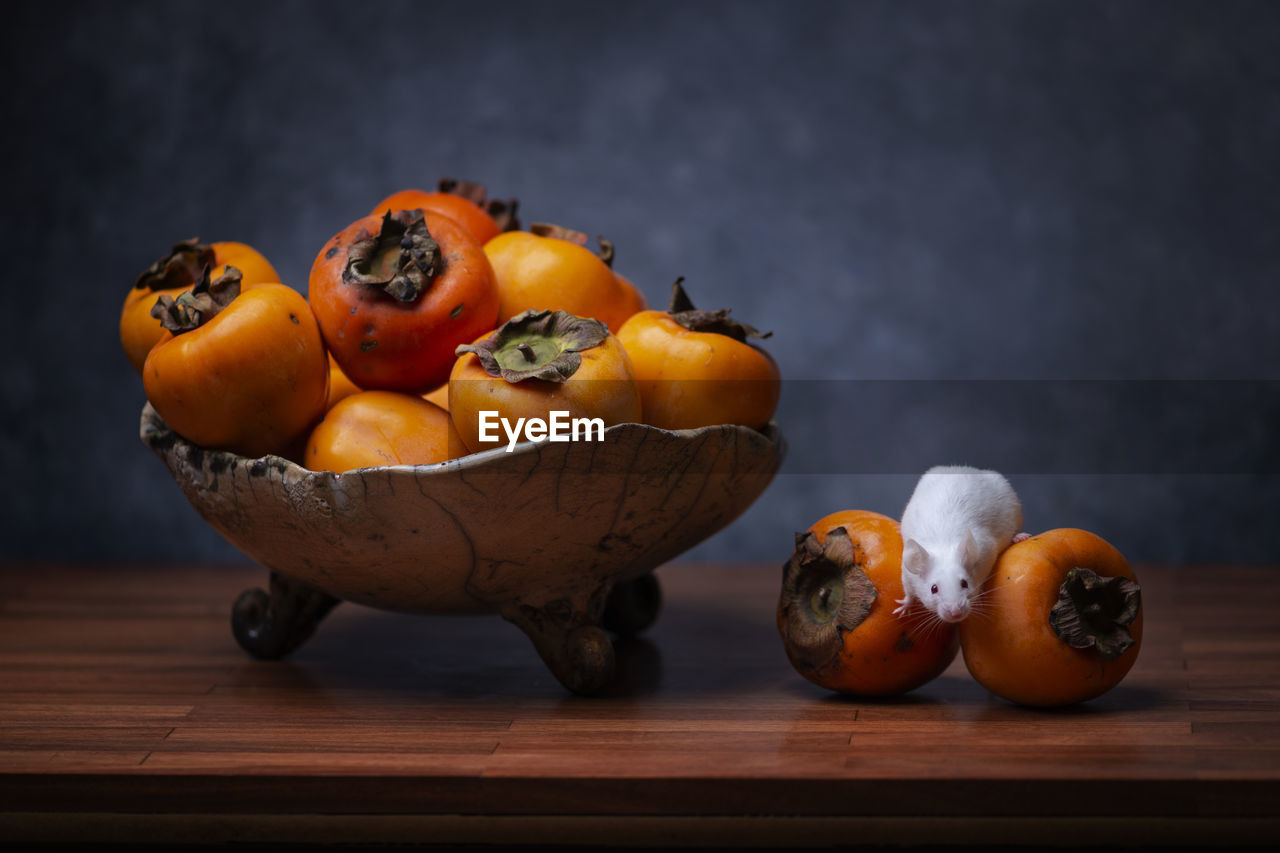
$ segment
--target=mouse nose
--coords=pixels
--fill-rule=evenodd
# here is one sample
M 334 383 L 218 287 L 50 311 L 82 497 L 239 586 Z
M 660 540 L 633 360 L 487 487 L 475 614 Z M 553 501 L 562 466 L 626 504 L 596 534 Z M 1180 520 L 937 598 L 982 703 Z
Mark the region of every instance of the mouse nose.
M 939 615 L 945 622 L 952 623 L 960 622 L 967 616 L 968 608 L 962 604 L 958 605 L 945 606 L 939 609 Z

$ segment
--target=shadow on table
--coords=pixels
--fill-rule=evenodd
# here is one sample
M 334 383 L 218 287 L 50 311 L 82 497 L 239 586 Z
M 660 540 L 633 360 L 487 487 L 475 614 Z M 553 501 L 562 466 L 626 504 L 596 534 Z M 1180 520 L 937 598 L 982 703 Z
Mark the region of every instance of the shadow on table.
M 559 698 L 566 695 L 542 662 L 526 635 L 496 615 L 405 615 L 343 603 L 324 621 L 308 642 L 283 661 L 254 661 L 247 656 L 231 681 L 239 688 L 266 686 L 321 690 L 362 690 L 411 695 L 421 700 L 451 696 L 512 698 L 536 696 Z M 796 677 L 785 660 L 774 626 L 767 620 L 755 621 L 733 612 L 708 613 L 679 602 L 669 602 L 653 627 L 638 637 L 614 639 L 617 673 L 615 681 L 593 699 L 608 700 L 662 693 L 745 691 L 776 683 L 780 674 Z

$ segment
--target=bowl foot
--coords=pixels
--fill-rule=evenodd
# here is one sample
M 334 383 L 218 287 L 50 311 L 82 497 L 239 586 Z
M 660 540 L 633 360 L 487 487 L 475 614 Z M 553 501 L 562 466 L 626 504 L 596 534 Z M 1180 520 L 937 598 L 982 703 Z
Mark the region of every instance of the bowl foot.
M 502 616 L 527 634 L 550 671 L 568 690 L 581 695 L 591 695 L 613 680 L 615 669 L 615 657 L 611 639 L 599 625 L 605 596 L 603 588 L 581 598 L 562 598 L 535 607 L 518 601 L 502 609 Z
M 632 637 L 647 629 L 656 620 L 662 601 L 661 587 L 653 573 L 649 572 L 637 578 L 616 583 L 607 598 L 602 619 L 603 628 L 623 638 Z
M 272 660 L 281 658 L 300 647 L 314 632 L 320 622 L 340 601 L 310 586 L 270 572 L 269 592 L 255 588 L 241 593 L 232 607 L 232 625 L 234 636 L 241 647 L 255 658 Z

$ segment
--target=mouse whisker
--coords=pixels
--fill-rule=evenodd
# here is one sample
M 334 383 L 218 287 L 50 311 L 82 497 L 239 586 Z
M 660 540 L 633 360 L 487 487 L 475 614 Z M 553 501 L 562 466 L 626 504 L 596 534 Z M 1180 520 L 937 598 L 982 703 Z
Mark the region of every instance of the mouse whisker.
M 946 623 L 937 614 L 930 612 L 923 627 L 923 632 L 927 636 L 932 637 L 944 629 Z
M 989 596 L 983 595 L 975 595 L 970 600 L 970 608 L 971 612 L 976 612 L 982 610 L 989 610 L 995 607 L 995 603 Z

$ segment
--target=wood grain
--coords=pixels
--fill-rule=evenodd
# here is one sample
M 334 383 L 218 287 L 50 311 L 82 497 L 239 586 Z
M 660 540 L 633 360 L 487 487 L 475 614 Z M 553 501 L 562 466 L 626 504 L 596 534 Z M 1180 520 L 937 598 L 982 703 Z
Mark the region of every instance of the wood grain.
M 303 837 L 324 825 L 323 838 L 413 840 L 448 823 L 450 837 L 497 842 L 496 828 L 527 841 L 564 842 L 621 827 L 666 826 L 653 836 L 692 844 L 717 825 L 730 837 L 790 844 L 844 821 L 906 842 L 1003 832 L 1069 818 L 1107 841 L 1143 826 L 1144 838 L 1192 839 L 1212 826 L 1220 839 L 1280 841 L 1280 568 L 1140 567 L 1147 624 L 1142 656 L 1120 687 L 1088 704 L 1054 711 L 1018 708 L 986 694 L 957 661 L 940 679 L 897 701 L 832 696 L 793 673 L 772 623 L 779 574 L 776 565 L 683 565 L 660 570 L 667 603 L 657 625 L 645 637 L 617 644 L 619 679 L 600 697 L 566 695 L 519 631 L 495 616 L 406 616 L 342 604 L 308 644 L 284 662 L 251 661 L 233 642 L 228 607 L 241 589 L 262 583 L 262 570 L 238 566 L 8 566 L 0 570 L 0 839 L 109 838 L 126 841 L 161 828 L 179 840 L 179 827 L 221 827 L 228 840 L 264 839 L 290 825 Z

